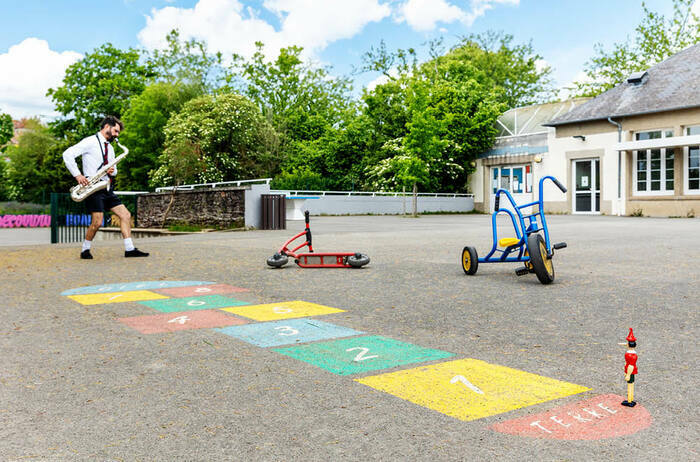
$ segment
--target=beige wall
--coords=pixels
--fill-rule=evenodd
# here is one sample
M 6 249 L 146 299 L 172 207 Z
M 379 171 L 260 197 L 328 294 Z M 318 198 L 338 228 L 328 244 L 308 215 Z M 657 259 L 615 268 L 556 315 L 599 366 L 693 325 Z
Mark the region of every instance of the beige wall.
M 700 214 L 700 197 L 696 195 L 684 195 L 684 181 L 686 173 L 684 163 L 684 150 L 680 148 L 675 150 L 674 178 L 674 196 L 633 196 L 633 171 L 634 165 L 632 152 L 624 152 L 622 158 L 622 189 L 623 203 L 617 206 L 617 152 L 612 149 L 617 140 L 617 128 L 605 120 L 557 127 L 555 138 L 550 145 L 550 152 L 553 146 L 559 146 L 558 154 L 564 154 L 569 164 L 567 174 L 567 183 L 572 185 L 571 159 L 585 157 L 601 157 L 601 213 L 618 213 L 626 214 L 641 213 L 648 216 L 687 216 Z M 695 108 L 668 112 L 613 119 L 622 124 L 622 141 L 632 141 L 634 132 L 650 130 L 669 129 L 673 130 L 675 136 L 682 136 L 684 127 L 690 125 L 700 125 L 700 108 Z M 572 140 L 574 135 L 583 135 L 587 140 L 581 143 L 581 149 L 570 150 L 570 141 L 566 147 L 560 144 L 567 139 Z M 596 139 L 604 135 L 605 139 L 602 144 Z M 610 139 L 610 133 L 615 135 L 614 140 Z M 605 153 L 595 151 L 602 148 Z M 568 193 L 569 205 L 572 197 Z M 590 149 L 583 149 L 584 145 Z

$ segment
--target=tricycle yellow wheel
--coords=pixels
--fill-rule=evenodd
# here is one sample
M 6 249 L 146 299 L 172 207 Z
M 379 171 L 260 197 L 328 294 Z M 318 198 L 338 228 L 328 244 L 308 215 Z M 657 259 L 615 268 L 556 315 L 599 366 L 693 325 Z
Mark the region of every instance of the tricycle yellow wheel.
M 461 259 L 463 271 L 468 275 L 472 275 L 476 273 L 478 268 L 478 257 L 477 252 L 475 248 L 469 246 L 465 246 L 462 252 Z
M 541 283 L 544 284 L 549 284 L 554 281 L 555 275 L 551 258 L 549 258 L 545 242 L 541 235 L 537 233 L 529 235 L 527 241 L 528 251 L 533 270 Z

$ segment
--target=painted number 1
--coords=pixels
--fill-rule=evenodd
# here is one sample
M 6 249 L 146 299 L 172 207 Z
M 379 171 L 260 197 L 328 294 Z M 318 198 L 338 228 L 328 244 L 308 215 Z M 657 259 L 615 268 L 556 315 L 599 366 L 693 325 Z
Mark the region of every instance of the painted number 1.
M 460 382 L 466 386 L 469 389 L 479 394 L 484 394 L 484 392 L 467 380 L 464 376 L 460 375 L 457 375 L 450 380 L 450 383 L 453 384 Z
M 357 354 L 353 360 L 353 361 L 357 362 L 379 357 L 377 356 L 379 355 L 372 355 L 366 356 L 366 353 L 369 352 L 369 349 L 364 347 L 355 347 L 347 349 L 346 348 L 346 352 L 350 352 L 356 350 L 360 350 L 360 353 Z

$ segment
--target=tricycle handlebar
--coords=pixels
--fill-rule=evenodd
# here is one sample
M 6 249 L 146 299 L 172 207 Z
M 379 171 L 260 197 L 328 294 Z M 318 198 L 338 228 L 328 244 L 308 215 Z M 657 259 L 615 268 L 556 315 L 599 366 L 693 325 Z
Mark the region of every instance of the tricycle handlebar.
M 563 193 L 565 193 L 567 192 L 567 188 L 562 185 L 556 178 L 552 177 L 553 182 L 554 182 Z

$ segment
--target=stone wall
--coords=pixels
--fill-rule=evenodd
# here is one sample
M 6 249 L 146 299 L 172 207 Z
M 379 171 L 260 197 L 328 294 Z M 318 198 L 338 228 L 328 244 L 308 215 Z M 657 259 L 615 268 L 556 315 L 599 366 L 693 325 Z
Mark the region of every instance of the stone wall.
M 244 192 L 246 188 L 240 187 L 227 188 L 206 189 L 198 190 L 178 190 L 175 195 L 173 203 L 168 214 L 165 226 L 180 224 L 196 225 L 215 228 L 231 228 L 244 226 L 245 206 Z M 137 210 L 139 228 L 157 228 L 162 226 L 164 215 L 172 196 L 172 192 L 163 192 L 159 193 L 150 193 L 138 197 Z

